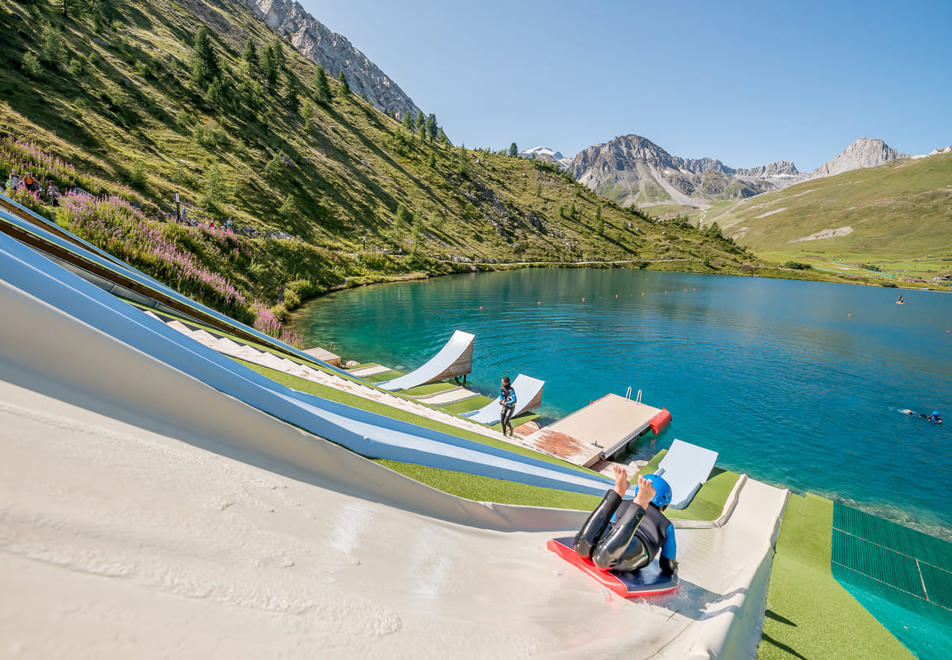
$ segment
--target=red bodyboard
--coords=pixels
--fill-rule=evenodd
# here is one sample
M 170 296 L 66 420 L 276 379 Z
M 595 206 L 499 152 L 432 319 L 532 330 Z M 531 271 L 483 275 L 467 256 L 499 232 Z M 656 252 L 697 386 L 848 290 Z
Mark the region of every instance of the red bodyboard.
M 572 536 L 548 540 L 547 549 L 577 567 L 603 585 L 622 597 L 648 596 L 669 593 L 675 590 L 678 584 L 678 576 L 667 576 L 662 573 L 656 561 L 637 571 L 614 572 L 603 570 L 597 567 L 588 559 L 582 557 L 573 549 L 574 540 Z

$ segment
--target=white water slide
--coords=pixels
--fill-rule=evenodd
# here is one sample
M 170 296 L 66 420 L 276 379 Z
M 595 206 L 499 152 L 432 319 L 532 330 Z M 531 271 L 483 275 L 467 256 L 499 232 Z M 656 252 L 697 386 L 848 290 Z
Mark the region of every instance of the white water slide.
M 457 329 L 439 352 L 423 365 L 408 374 L 389 381 L 378 383 L 379 387 L 391 391 L 402 390 L 437 381 L 468 374 L 472 371 L 472 358 L 474 335 Z
M 512 388 L 516 394 L 517 402 L 513 414 L 514 418 L 525 412 L 533 410 L 540 406 L 542 391 L 545 381 L 521 374 L 520 373 L 512 383 Z M 501 408 L 498 399 L 495 399 L 484 407 L 468 413 L 463 413 L 463 415 L 475 421 L 491 426 L 499 422 L 501 418 Z
M 435 657 L 754 657 L 760 637 L 773 540 L 786 492 L 742 478 L 722 521 L 704 529 L 677 529 L 681 583 L 675 594 L 647 600 L 622 600 L 544 549 L 548 538 L 574 533 L 586 512 L 473 502 L 418 483 L 302 428 L 303 417 L 284 422 L 275 399 L 239 369 L 230 373 L 185 336 L 166 335 L 154 320 L 129 306 L 128 317 L 76 281 L 57 289 L 47 278 L 68 277 L 53 263 L 31 273 L 10 261 L 0 264 L 0 510 L 0 647 L 31 657 Z M 270 414 L 244 400 L 256 392 L 257 402 L 273 406 Z M 1 235 L 10 255 L 22 252 Z M 117 333 L 97 320 L 109 317 Z M 189 360 L 171 365 L 181 351 Z

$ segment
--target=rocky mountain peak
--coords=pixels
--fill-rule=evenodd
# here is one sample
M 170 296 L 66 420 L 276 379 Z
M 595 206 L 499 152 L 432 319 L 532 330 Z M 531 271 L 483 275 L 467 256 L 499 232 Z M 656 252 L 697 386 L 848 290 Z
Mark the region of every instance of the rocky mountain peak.
M 846 149 L 831 160 L 818 168 L 811 174 L 811 178 L 830 176 L 851 170 L 878 166 L 896 159 L 907 158 L 908 156 L 893 149 L 880 139 L 861 137 L 849 145 Z
M 784 160 L 753 168 L 739 168 L 735 170 L 735 175 L 742 177 L 771 178 L 798 177 L 802 179 L 802 173 L 799 172 L 793 162 Z
M 534 158 L 541 160 L 558 164 L 563 169 L 567 169 L 571 162 L 571 159 L 565 157 L 562 153 L 551 148 L 540 145 L 520 152 L 520 156 L 531 159 Z
M 777 179 L 758 175 L 746 170 L 746 175 L 735 175 L 735 170 L 712 158 L 691 159 L 674 156 L 646 138 L 632 134 L 616 137 L 606 143 L 592 146 L 578 153 L 568 169 L 580 183 L 623 204 L 636 204 L 644 206 L 673 203 L 681 205 L 699 207 L 714 199 L 733 199 L 751 196 L 782 185 Z M 779 171 L 783 167 L 773 164 L 758 169 Z M 796 172 L 791 162 L 789 167 Z
M 394 112 L 401 118 L 406 114 L 416 115 L 420 110 L 408 95 L 374 63 L 351 44 L 347 38 L 330 30 L 307 12 L 299 3 L 291 0 L 241 0 L 246 5 L 274 31 L 287 38 L 293 46 L 307 58 L 322 65 L 328 75 L 336 78 L 342 69 L 354 93 L 365 97 L 383 112 Z

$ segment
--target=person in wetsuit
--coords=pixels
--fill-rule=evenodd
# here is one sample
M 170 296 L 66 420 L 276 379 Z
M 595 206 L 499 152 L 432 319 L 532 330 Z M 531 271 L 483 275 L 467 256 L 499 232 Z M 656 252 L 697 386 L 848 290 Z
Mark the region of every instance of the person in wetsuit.
M 615 487 L 607 492 L 603 499 L 590 515 L 575 537 L 574 547 L 580 556 L 590 559 L 598 568 L 619 571 L 632 571 L 646 566 L 660 554 L 659 562 L 662 573 L 669 576 L 676 574 L 677 568 L 674 527 L 662 513 L 671 500 L 671 488 L 663 478 L 654 474 L 639 477 L 634 501 L 622 501 L 630 485 L 626 468 L 615 464 Z
M 498 399 L 499 403 L 502 407 L 501 416 L 502 431 L 504 435 L 512 436 L 513 431 L 511 420 L 517 400 L 515 391 L 511 386 L 510 377 L 506 376 L 502 378 L 500 394 Z

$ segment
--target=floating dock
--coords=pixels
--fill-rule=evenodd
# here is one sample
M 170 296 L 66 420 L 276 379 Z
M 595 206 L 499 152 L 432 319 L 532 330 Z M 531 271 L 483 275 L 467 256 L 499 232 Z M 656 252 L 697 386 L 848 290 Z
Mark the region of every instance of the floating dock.
M 585 407 L 552 424 L 532 433 L 523 439 L 523 443 L 540 451 L 586 467 L 592 466 L 600 460 L 609 458 L 625 450 L 630 442 L 650 428 L 658 432 L 671 419 L 667 410 L 654 407 L 617 395 L 609 393 Z

